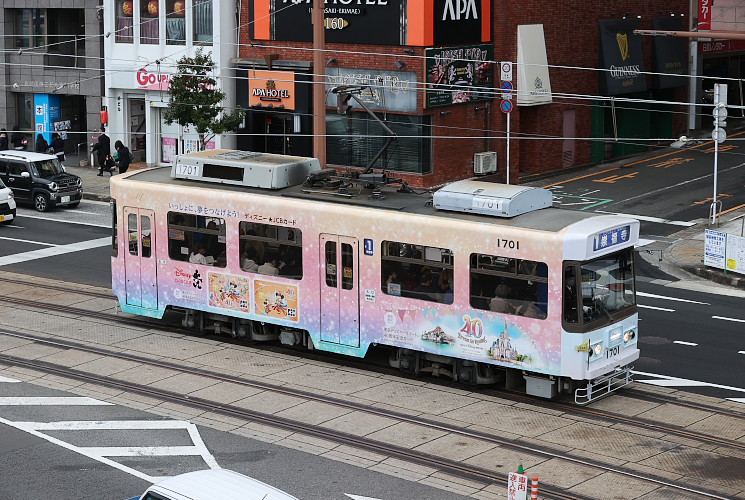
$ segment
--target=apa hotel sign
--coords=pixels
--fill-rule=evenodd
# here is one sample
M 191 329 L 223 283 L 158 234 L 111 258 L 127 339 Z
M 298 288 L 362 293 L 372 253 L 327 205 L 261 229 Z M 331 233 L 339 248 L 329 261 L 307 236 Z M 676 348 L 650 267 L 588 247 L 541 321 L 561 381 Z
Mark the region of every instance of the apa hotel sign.
M 291 110 L 295 110 L 295 73 L 290 71 L 278 71 L 248 70 L 249 99 L 248 106 L 255 107 L 260 107 L 277 108 Z

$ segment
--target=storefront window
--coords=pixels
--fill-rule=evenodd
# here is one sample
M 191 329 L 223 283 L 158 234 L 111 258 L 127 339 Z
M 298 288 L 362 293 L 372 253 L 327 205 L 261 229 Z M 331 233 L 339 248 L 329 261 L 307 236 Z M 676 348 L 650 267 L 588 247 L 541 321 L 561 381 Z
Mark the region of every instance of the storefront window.
M 133 43 L 134 37 L 133 24 L 134 0 L 119 0 L 116 2 L 115 17 L 115 42 L 120 43 Z
M 193 12 L 194 36 L 194 42 L 200 44 L 211 45 L 213 41 L 213 4 L 212 0 L 194 0 Z
M 159 0 L 141 0 L 140 7 L 141 12 L 140 35 L 140 43 L 145 44 L 159 44 Z
M 327 114 L 327 163 L 364 168 L 380 150 L 386 142 L 386 132 L 380 124 L 374 120 L 365 112 L 352 112 L 345 116 Z M 431 153 L 432 145 L 430 117 L 409 115 L 389 115 L 390 119 L 385 124 L 397 135 L 397 139 L 388 146 L 386 164 L 381 158 L 374 166 L 375 170 L 385 167 L 390 171 L 417 173 L 428 173 L 432 171 Z
M 166 45 L 186 45 L 185 0 L 169 0 L 166 16 Z

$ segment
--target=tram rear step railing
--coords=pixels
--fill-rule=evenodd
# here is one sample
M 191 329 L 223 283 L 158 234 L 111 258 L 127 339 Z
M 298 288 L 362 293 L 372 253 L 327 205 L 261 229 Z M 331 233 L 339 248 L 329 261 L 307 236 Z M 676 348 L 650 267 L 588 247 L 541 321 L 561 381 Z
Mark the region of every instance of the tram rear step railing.
M 628 385 L 633 381 L 632 366 L 627 366 L 623 368 L 605 376 L 592 380 L 585 386 L 575 390 L 575 403 L 579 405 L 585 405 L 609 394 Z

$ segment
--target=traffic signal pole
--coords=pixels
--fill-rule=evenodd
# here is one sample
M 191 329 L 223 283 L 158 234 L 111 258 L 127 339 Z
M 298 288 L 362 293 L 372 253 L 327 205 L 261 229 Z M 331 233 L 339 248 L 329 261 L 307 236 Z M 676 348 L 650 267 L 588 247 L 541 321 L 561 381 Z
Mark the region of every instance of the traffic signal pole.
M 324 0 L 314 0 L 312 11 L 313 37 L 313 97 L 312 101 L 313 107 L 313 154 L 319 161 L 322 169 L 326 167 L 326 123 L 325 114 L 326 110 L 325 93 L 326 82 L 325 75 L 325 37 L 324 14 Z

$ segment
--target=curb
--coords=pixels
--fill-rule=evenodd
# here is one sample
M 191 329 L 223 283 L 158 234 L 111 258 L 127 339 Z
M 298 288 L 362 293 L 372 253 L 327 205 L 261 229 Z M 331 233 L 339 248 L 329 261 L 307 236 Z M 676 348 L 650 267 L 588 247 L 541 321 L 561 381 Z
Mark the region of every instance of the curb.
M 724 285 L 730 286 L 745 290 L 745 276 L 728 273 L 726 273 L 722 270 L 703 267 L 705 266 L 695 266 L 685 265 L 680 268 L 690 273 Z
M 93 193 L 88 193 L 84 192 L 83 195 L 83 199 L 97 201 L 109 202 L 112 198 L 108 195 L 105 195 Z

